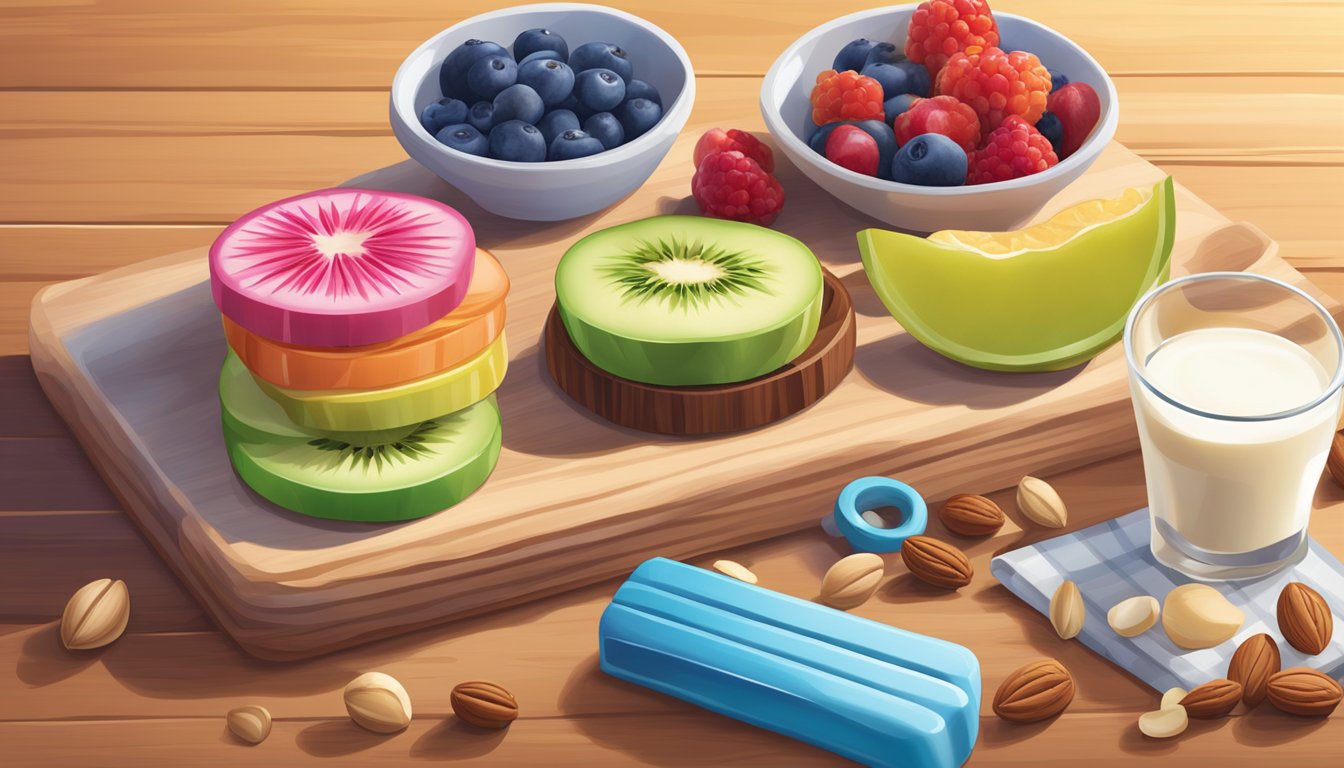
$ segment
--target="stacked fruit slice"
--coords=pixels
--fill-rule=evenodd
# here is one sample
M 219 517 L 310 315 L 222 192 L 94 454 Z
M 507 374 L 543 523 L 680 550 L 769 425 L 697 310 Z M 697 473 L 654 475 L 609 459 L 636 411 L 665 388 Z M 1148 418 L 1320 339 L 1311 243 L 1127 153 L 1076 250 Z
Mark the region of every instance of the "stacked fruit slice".
M 426 198 L 358 189 L 331 189 L 279 201 L 245 215 L 223 232 L 209 251 L 212 292 L 221 312 L 229 348 L 219 386 L 225 444 L 236 472 L 255 492 L 281 506 L 311 516 L 362 521 L 415 519 L 455 505 L 480 487 L 492 472 L 501 448 L 501 421 L 494 395 L 508 366 L 503 328 L 509 280 L 498 260 L 476 248 L 472 226 L 455 210 Z

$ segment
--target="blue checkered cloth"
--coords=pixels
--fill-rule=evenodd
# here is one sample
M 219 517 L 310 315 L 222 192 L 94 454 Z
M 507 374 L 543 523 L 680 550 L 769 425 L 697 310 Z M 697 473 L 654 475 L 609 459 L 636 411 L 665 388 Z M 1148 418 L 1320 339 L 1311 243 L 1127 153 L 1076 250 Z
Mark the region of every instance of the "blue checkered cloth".
M 991 572 L 1003 585 L 1037 611 L 1048 616 L 1050 598 L 1065 579 L 1074 580 L 1083 595 L 1087 618 L 1078 639 L 1091 649 L 1160 692 L 1175 687 L 1191 689 L 1210 680 L 1225 677 L 1231 655 L 1245 638 L 1264 632 L 1277 639 L 1284 668 L 1307 665 L 1338 679 L 1344 674 L 1344 566 L 1312 538 L 1306 558 L 1295 567 L 1258 580 L 1212 585 L 1246 613 L 1246 623 L 1231 640 L 1209 649 L 1189 651 L 1172 644 L 1159 624 L 1136 638 L 1123 638 L 1112 631 L 1106 621 L 1107 610 L 1123 599 L 1147 594 L 1162 600 L 1170 590 L 1191 580 L 1157 563 L 1150 552 L 1150 522 L 1147 508 L 1087 528 L 1024 547 L 992 559 Z M 1318 656 L 1305 656 L 1283 641 L 1276 622 L 1277 597 L 1286 583 L 1303 582 L 1325 597 L 1334 616 L 1335 634 L 1329 646 Z

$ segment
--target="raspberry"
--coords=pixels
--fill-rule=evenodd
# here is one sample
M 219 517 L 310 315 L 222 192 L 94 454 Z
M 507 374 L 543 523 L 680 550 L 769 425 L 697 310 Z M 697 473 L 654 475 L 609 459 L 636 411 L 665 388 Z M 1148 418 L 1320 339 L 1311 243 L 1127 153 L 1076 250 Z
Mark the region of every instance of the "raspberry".
M 978 146 L 981 134 L 980 119 L 971 107 L 950 96 L 938 96 L 927 99 L 917 99 L 908 110 L 895 118 L 894 125 L 898 145 L 903 146 L 916 136 L 927 133 L 936 133 L 949 137 L 970 155 Z
M 936 76 L 951 56 L 959 52 L 973 54 L 999 45 L 999 31 L 986 0 L 930 0 L 921 4 L 912 15 L 905 47 L 905 56 L 912 61 L 924 64 L 932 76 Z
M 758 163 L 741 152 L 732 150 L 710 154 L 702 160 L 692 180 L 692 192 L 703 213 L 709 216 L 767 226 L 774 221 L 784 204 L 784 190 L 776 178 L 760 167 Z
M 996 48 L 989 48 L 978 54 L 957 53 L 950 58 L 936 79 L 935 94 L 950 95 L 971 106 L 980 118 L 982 134 L 992 132 L 1008 115 L 1018 115 L 1033 125 L 1045 111 L 1051 87 L 1051 75 L 1035 55 L 1020 51 L 1008 53 Z
M 833 70 L 826 70 L 817 75 L 816 84 L 811 93 L 812 114 L 813 122 L 819 126 L 843 120 L 860 121 L 870 119 L 882 120 L 884 116 L 882 86 L 874 79 L 850 70 L 838 73 Z
M 967 184 L 981 184 L 1013 179 L 1041 172 L 1057 163 L 1058 159 L 1048 139 L 1023 119 L 1015 115 L 1009 115 L 988 137 L 984 146 L 973 154 L 967 176 Z
M 694 165 L 698 168 L 701 161 L 711 153 L 725 151 L 739 151 L 755 161 L 767 172 L 773 172 L 774 168 L 772 149 L 762 142 L 753 134 L 736 129 L 730 129 L 726 132 L 718 128 L 713 128 L 706 132 L 698 141 L 693 154 Z

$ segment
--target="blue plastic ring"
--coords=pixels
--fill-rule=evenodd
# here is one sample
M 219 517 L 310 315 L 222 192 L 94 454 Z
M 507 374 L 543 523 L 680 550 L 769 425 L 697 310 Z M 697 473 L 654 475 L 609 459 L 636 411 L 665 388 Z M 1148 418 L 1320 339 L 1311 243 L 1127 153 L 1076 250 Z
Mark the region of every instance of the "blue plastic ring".
M 928 514 L 926 504 L 921 496 L 908 484 L 885 477 L 862 477 L 848 484 L 840 493 L 834 506 L 834 519 L 837 527 L 856 551 L 878 553 L 898 551 L 908 537 L 923 534 L 926 530 Z M 862 512 L 886 506 L 894 506 L 901 511 L 901 524 L 894 528 L 880 528 L 872 525 L 862 518 Z

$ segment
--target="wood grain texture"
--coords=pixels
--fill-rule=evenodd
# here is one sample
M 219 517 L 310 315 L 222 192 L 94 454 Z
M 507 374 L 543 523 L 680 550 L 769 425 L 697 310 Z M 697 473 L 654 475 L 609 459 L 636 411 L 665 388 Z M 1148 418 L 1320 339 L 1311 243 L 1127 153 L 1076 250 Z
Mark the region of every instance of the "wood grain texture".
M 587 360 L 567 334 L 556 304 L 548 314 L 542 340 L 548 373 L 559 389 L 584 408 L 619 426 L 662 435 L 687 436 L 733 433 L 769 425 L 805 410 L 834 390 L 853 369 L 856 333 L 856 321 L 852 302 L 843 283 L 830 272 L 823 270 L 824 283 L 823 306 L 817 335 L 807 349 L 795 360 L 768 375 L 737 384 L 720 386 L 669 387 L 638 383 L 612 375 Z

